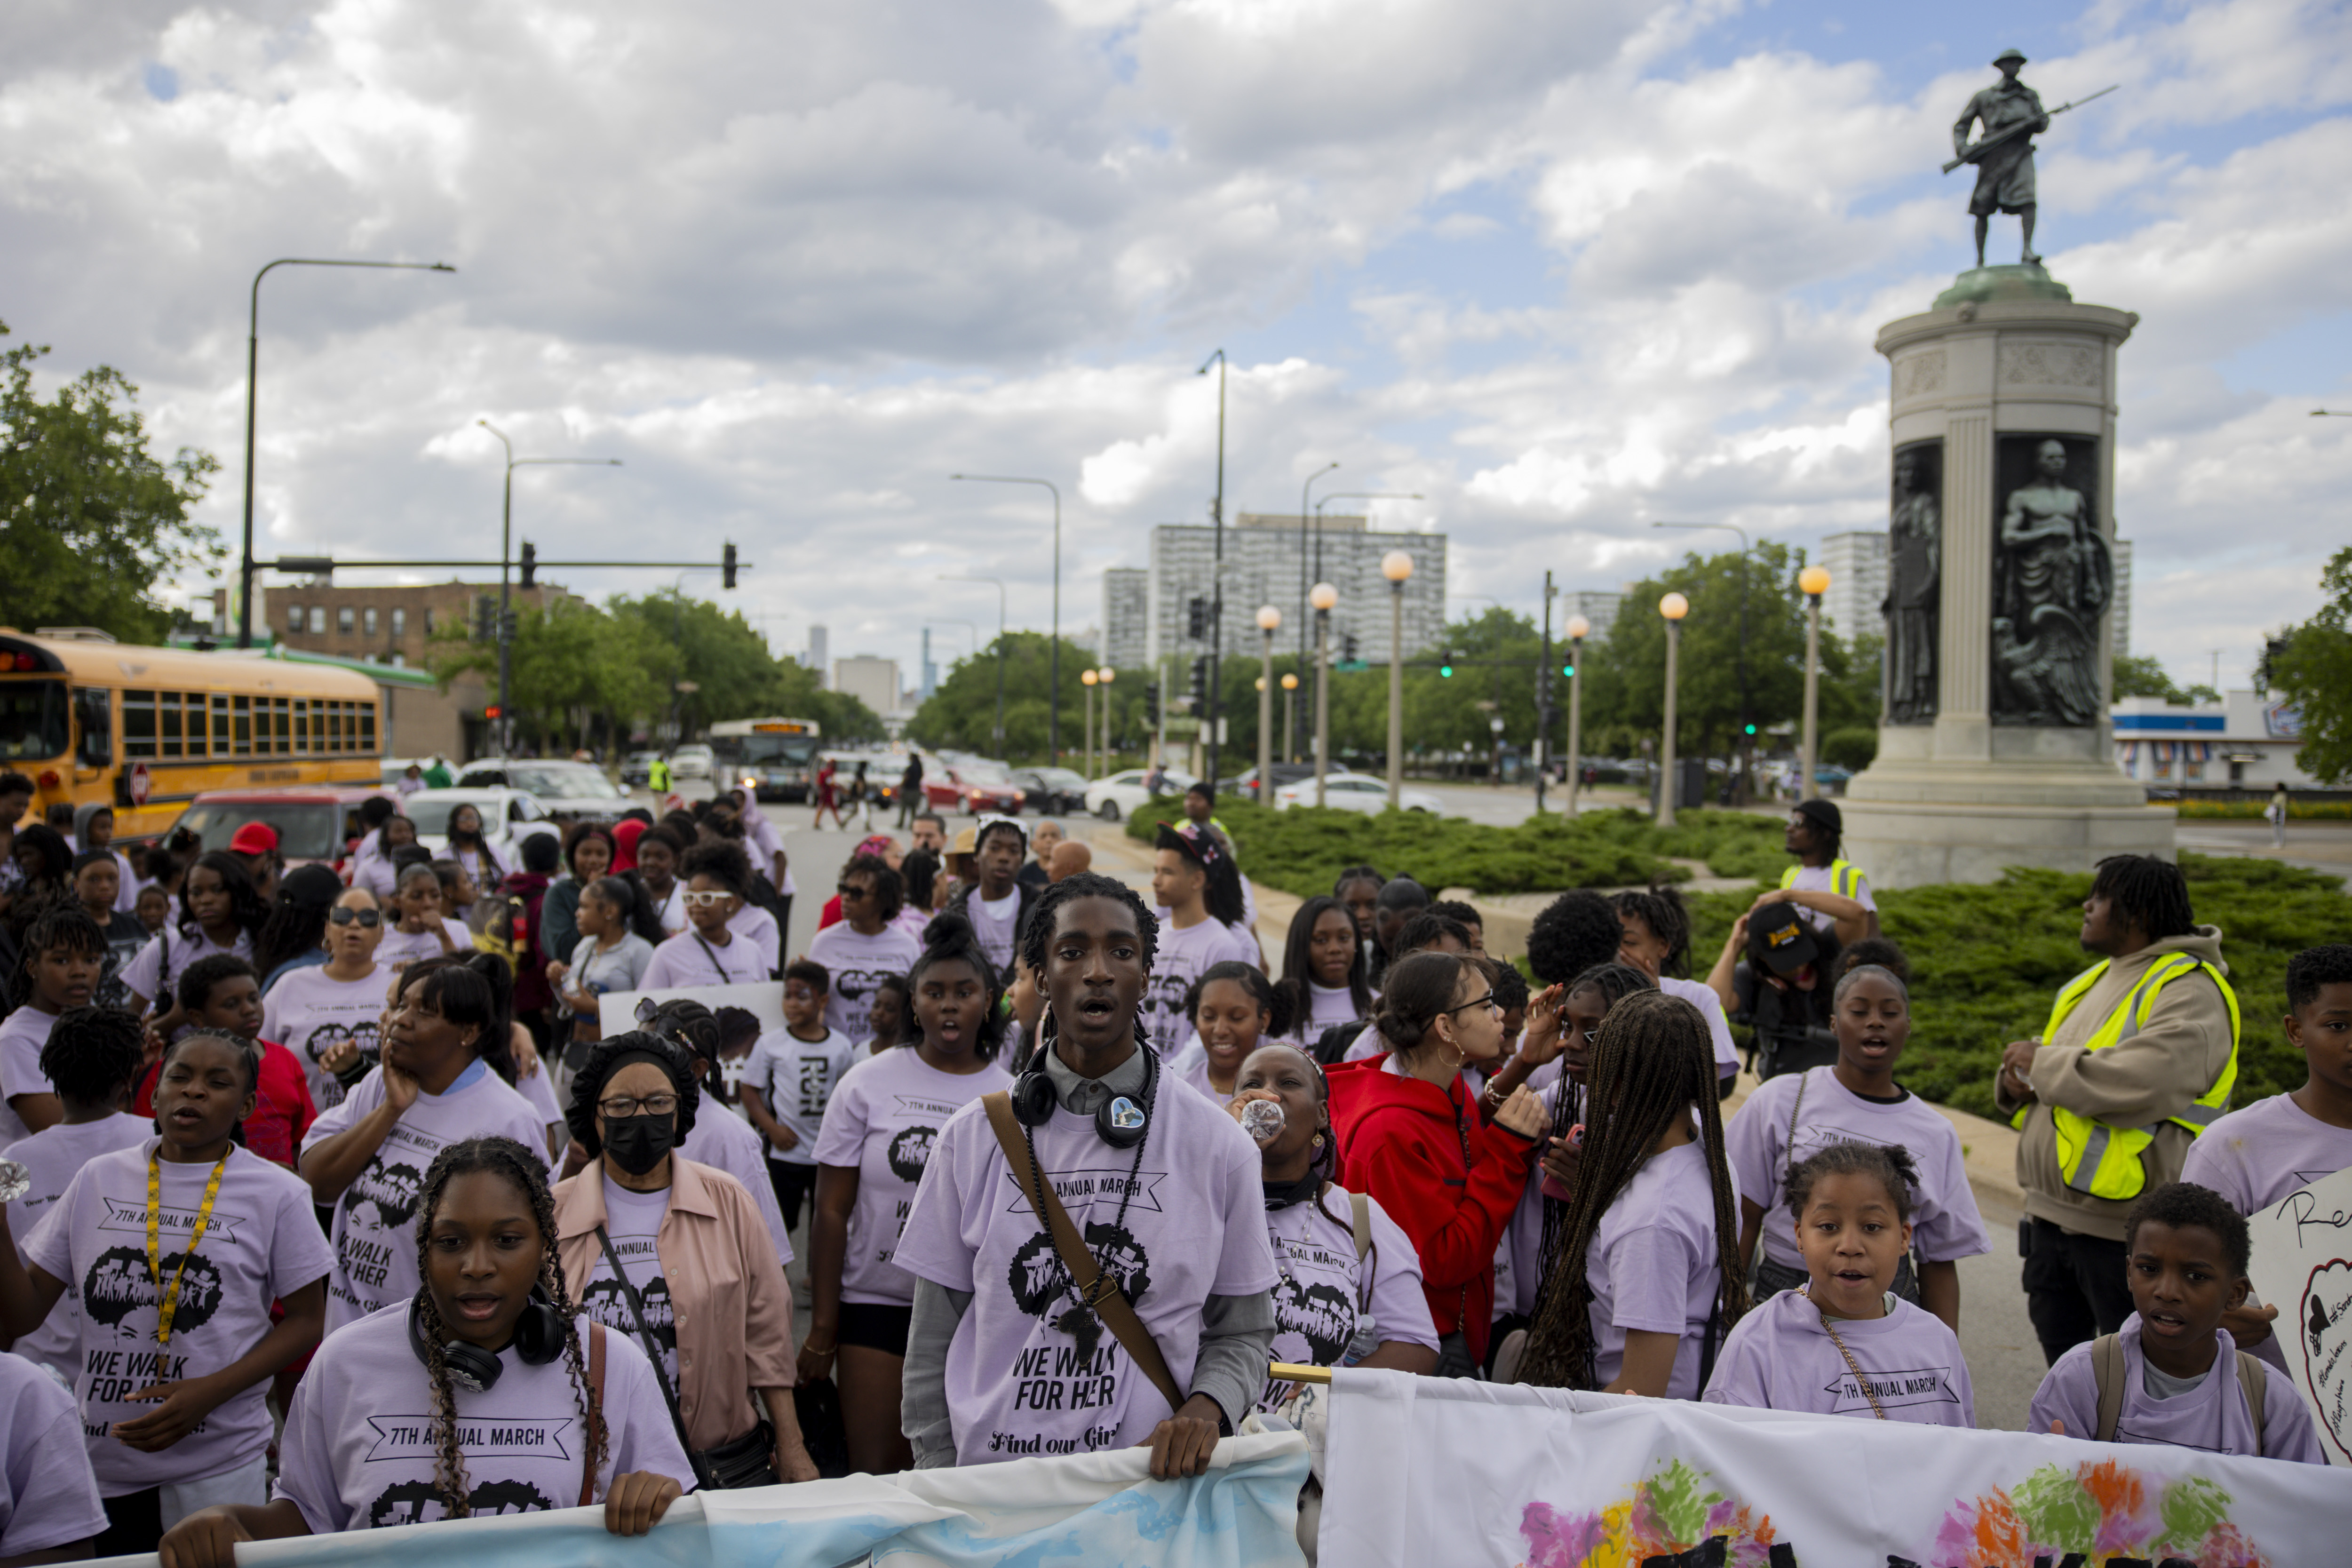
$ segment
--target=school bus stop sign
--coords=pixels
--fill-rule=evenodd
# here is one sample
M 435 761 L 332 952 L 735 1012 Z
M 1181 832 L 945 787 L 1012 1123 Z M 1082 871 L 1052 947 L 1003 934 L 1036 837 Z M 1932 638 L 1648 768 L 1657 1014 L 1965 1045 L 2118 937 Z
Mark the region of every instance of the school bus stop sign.
M 151 769 L 145 761 L 132 763 L 128 773 L 127 791 L 133 806 L 144 806 L 149 800 L 152 787 Z

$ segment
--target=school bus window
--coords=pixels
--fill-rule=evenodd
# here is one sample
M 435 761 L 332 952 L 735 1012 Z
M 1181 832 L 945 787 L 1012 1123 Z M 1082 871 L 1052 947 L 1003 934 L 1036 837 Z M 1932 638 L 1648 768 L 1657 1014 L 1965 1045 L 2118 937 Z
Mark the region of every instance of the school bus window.
M 298 697 L 292 700 L 292 749 L 297 755 L 307 754 L 310 750 L 310 700 Z
M 277 698 L 270 700 L 272 737 L 271 751 L 279 755 L 287 754 L 290 749 L 290 721 L 289 699 Z
M 215 756 L 226 756 L 231 751 L 230 734 L 229 699 L 226 694 L 213 694 L 210 700 L 211 718 L 208 753 Z
M 157 712 L 159 737 L 158 756 L 168 759 L 178 759 L 184 755 L 184 748 L 182 707 L 184 700 L 183 694 L 176 692 L 161 692 L 157 698 Z
M 233 699 L 235 753 L 239 756 L 250 755 L 253 750 L 251 730 L 250 698 L 239 694 Z
M 341 752 L 344 748 L 345 704 L 338 701 L 330 703 L 329 737 L 327 749 L 331 752 Z
M 376 709 L 374 704 L 361 704 L 359 709 L 360 718 L 360 751 L 366 753 L 373 753 L 376 750 Z
M 155 747 L 155 693 L 151 690 L 127 689 L 122 693 L 122 711 L 124 754 L 127 759 L 152 758 L 157 754 Z
M 60 680 L 14 681 L 0 689 L 0 761 L 18 762 L 47 761 L 67 752 L 69 742 L 65 685 Z
M 74 692 L 76 726 L 79 732 L 78 764 L 88 767 L 110 767 L 114 758 L 110 690 L 104 688 L 79 688 Z

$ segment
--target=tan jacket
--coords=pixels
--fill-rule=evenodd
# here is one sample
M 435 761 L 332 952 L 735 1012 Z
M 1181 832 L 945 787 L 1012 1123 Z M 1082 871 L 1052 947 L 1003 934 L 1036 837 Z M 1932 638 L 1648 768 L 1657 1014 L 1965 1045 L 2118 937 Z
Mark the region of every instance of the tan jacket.
M 732 1175 L 673 1155 L 669 1203 L 656 1237 L 656 1249 L 672 1301 L 680 1398 L 690 1448 L 715 1447 L 751 1431 L 758 1418 L 751 1390 L 792 1386 L 796 1381 L 791 1294 L 771 1236 L 753 1200 Z M 571 1304 L 576 1308 L 602 1254 L 596 1231 L 607 1219 L 601 1157 L 553 1189 L 560 1257 Z
M 2232 1047 L 2229 1006 L 2210 977 L 2197 972 L 2164 985 L 2146 1024 L 2136 1035 L 2094 1053 L 2082 1047 L 2152 963 L 2168 953 L 2184 952 L 2226 973 L 2218 927 L 2200 926 L 2189 935 L 2160 940 L 2114 963 L 2035 1055 L 2030 1077 L 2032 1109 L 2021 1131 L 2015 1167 L 2029 1215 L 2056 1223 L 2068 1231 L 2121 1241 L 2129 1204 L 2095 1198 L 2068 1189 L 2061 1168 L 2051 1104 L 2118 1126 L 2137 1127 L 2179 1113 L 2212 1087 L 2228 1061 Z M 2144 1157 L 2149 1188 L 2179 1178 L 2192 1138 L 2188 1130 L 2168 1121 L 2159 1127 Z M 2003 1076 L 1996 1100 L 2005 1115 L 2029 1102 L 2011 1095 Z

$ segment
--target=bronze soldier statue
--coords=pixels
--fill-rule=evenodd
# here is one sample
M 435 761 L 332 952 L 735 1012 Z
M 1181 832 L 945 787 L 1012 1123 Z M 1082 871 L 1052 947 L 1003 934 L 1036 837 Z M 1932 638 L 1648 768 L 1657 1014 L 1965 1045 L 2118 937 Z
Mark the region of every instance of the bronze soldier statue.
M 1969 207 L 1974 216 L 1977 266 L 1983 268 L 1990 218 L 1996 210 L 2020 216 L 2023 234 L 2022 263 L 2038 266 L 2041 258 L 2032 248 L 2036 210 L 2035 173 L 2031 137 L 2049 128 L 2050 119 L 2036 93 L 2017 79 L 2027 57 L 2014 47 L 2004 50 L 1992 63 L 2002 72 L 2002 82 L 1976 93 L 1952 128 L 1956 159 L 1969 153 L 1968 135 L 1972 124 L 1981 120 L 1984 129 L 1977 183 Z

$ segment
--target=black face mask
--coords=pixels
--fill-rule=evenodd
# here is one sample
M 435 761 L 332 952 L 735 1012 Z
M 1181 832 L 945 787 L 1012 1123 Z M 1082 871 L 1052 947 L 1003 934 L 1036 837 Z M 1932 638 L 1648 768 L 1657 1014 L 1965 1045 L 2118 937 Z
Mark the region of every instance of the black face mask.
M 655 1168 L 672 1151 L 675 1142 L 676 1114 L 666 1118 L 642 1114 L 607 1122 L 602 1140 L 603 1152 L 615 1166 L 634 1175 L 644 1175 Z

